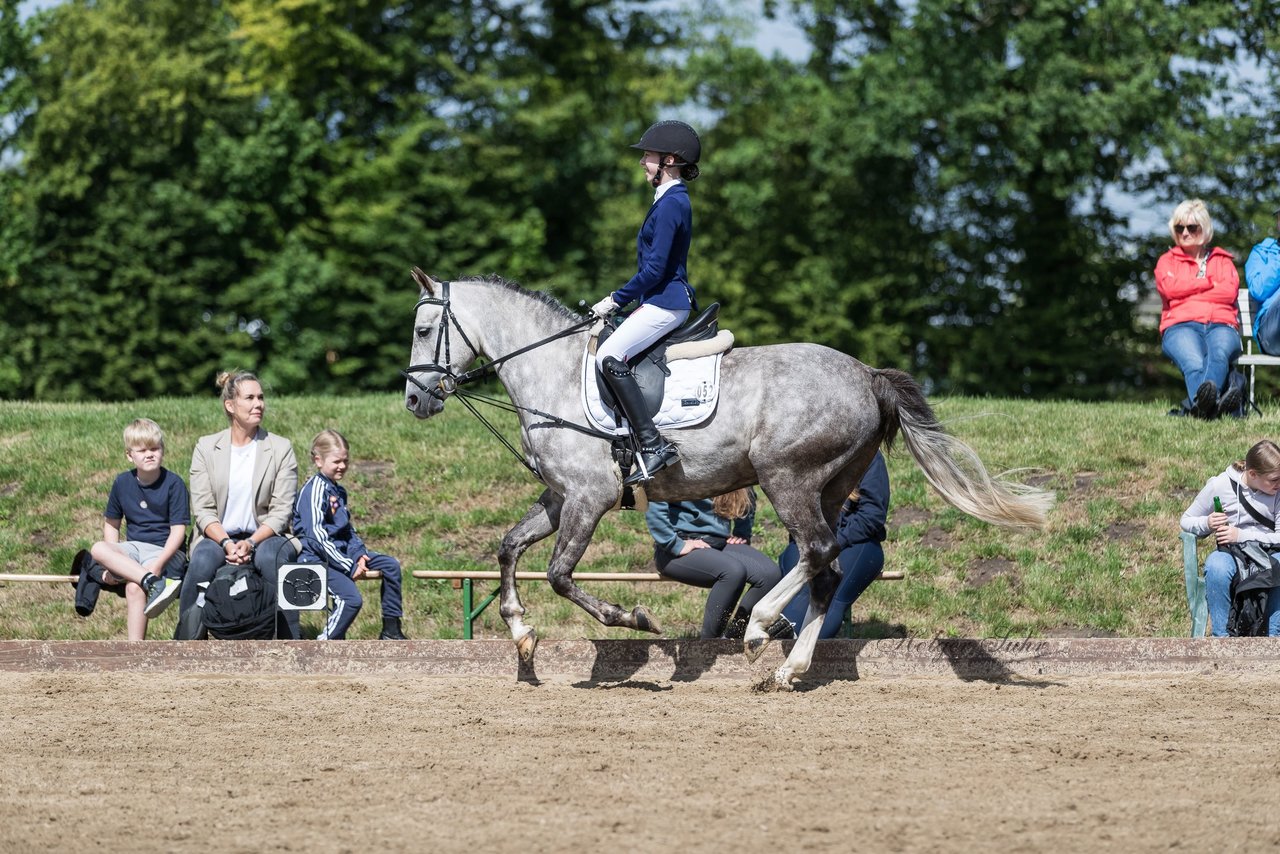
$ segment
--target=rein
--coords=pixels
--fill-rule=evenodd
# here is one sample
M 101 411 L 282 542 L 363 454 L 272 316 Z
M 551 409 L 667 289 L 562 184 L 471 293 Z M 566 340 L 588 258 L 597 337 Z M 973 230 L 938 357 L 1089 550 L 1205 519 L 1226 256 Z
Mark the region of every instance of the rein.
M 449 325 L 453 325 L 473 353 L 479 354 L 479 350 L 466 335 L 450 305 L 450 281 L 441 283 L 441 297 L 423 297 L 415 304 L 414 311 L 424 305 L 438 305 L 442 307 L 442 315 L 438 328 L 433 362 L 408 366 L 399 373 L 425 393 L 443 401 L 449 395 L 456 395 L 463 405 L 539 480 L 543 480 L 540 471 L 473 405 L 472 400 L 483 402 L 512 413 L 527 412 L 555 425 L 609 441 L 615 438 L 610 434 L 576 424 L 549 413 L 483 395 L 462 391 L 464 387 L 496 374 L 496 368 L 508 360 L 576 333 L 594 323 L 596 318 L 588 317 L 550 336 L 493 359 L 473 370 L 458 374 L 451 366 Z M 435 388 L 429 388 L 412 374 L 418 371 L 429 371 L 444 374 Z

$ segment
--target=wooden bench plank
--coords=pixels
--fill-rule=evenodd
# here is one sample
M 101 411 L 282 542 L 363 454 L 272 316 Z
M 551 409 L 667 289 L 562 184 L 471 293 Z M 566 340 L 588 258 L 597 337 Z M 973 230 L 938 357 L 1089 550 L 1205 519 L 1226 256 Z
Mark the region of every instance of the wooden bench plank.
M 33 574 L 0 573 L 0 582 L 13 582 L 22 583 L 27 582 L 62 583 L 77 584 L 79 575 Z M 370 571 L 359 580 L 377 580 L 382 578 L 381 571 Z
M 463 639 L 473 640 L 474 622 L 497 597 L 501 589 L 496 587 L 476 606 L 474 602 L 474 581 L 500 581 L 501 572 L 493 570 L 440 571 L 415 570 L 410 574 L 415 578 L 427 580 L 447 580 L 452 582 L 454 589 L 461 588 L 463 617 L 462 625 Z M 647 582 L 664 582 L 677 584 L 682 583 L 658 573 L 629 573 L 583 572 L 574 574 L 574 581 Z M 516 571 L 516 581 L 547 581 L 545 573 Z M 887 571 L 880 574 L 876 580 L 902 580 L 905 574 L 900 571 Z M 846 623 L 850 619 L 846 608 Z

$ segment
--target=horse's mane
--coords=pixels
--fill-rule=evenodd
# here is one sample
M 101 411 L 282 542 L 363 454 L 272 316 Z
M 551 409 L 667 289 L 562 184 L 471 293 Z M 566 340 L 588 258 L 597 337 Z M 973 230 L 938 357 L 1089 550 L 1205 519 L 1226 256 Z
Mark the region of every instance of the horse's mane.
M 467 276 L 459 280 L 497 286 L 529 298 L 547 307 L 564 319 L 576 321 L 581 319 L 580 315 L 572 311 L 550 294 L 540 291 L 530 290 L 513 281 L 508 280 L 496 274 Z

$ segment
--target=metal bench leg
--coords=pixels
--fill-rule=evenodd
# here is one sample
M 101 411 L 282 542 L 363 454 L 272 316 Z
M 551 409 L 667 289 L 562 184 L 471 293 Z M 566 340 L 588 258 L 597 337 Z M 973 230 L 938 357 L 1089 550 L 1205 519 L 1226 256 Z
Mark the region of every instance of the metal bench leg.
M 474 605 L 474 595 L 473 580 L 465 577 L 462 581 L 463 611 L 463 639 L 473 639 L 473 623 L 499 595 L 500 587 L 496 588 L 482 600 L 478 606 Z

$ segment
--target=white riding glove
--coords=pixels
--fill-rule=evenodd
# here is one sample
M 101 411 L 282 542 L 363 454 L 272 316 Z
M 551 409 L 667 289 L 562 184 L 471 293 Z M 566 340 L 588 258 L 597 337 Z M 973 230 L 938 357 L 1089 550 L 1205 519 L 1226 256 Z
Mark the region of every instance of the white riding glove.
M 602 319 L 616 311 L 619 307 L 614 300 L 611 294 L 592 306 L 591 310 L 593 314 Z

